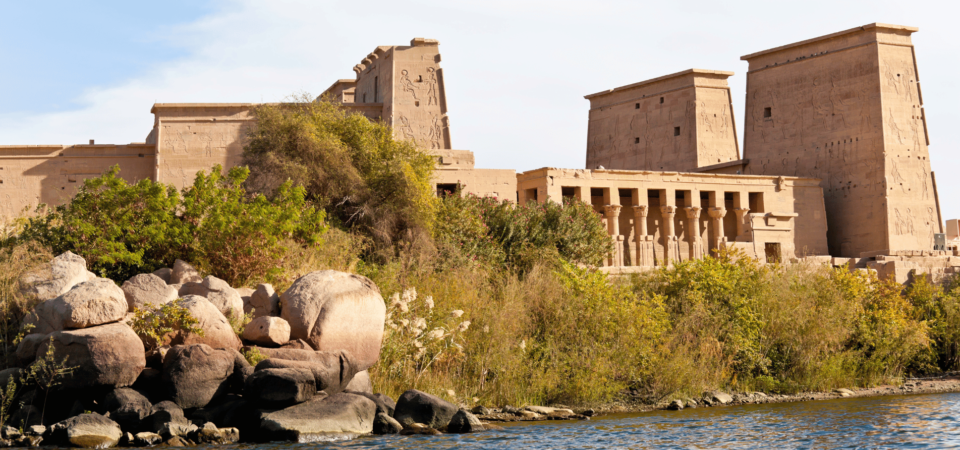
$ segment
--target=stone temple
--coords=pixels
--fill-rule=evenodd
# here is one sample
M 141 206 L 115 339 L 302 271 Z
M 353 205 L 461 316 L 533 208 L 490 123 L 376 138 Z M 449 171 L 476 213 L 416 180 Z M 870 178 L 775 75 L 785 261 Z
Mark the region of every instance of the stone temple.
M 625 273 L 702 257 L 719 248 L 737 248 L 764 262 L 808 260 L 872 270 L 904 282 L 916 271 L 938 275 L 960 271 L 955 230 L 947 244 L 928 148 L 929 143 L 912 35 L 918 28 L 875 23 L 743 56 L 748 65 L 742 154 L 736 131 L 737 118 L 727 79 L 733 72 L 692 69 L 587 95 L 590 104 L 585 169 L 543 168 L 525 172 L 475 168 L 473 152 L 454 149 L 438 40 L 414 38 L 408 46 L 378 46 L 353 68 L 356 78 L 337 80 L 316 101 L 338 102 L 343 108 L 390 125 L 396 138 L 412 141 L 436 158 L 435 184 L 439 195 L 454 190 L 521 203 L 578 199 L 593 205 L 606 225 L 616 250 L 604 263 L 606 272 Z M 198 171 L 241 164 L 244 135 L 252 124 L 251 104 L 160 103 L 153 105 L 154 126 L 143 143 L 120 145 L 0 145 L 0 215 L 11 217 L 40 203 L 58 204 L 70 198 L 84 179 L 97 176 L 116 163 L 129 182 L 147 178 L 181 187 L 190 184 Z

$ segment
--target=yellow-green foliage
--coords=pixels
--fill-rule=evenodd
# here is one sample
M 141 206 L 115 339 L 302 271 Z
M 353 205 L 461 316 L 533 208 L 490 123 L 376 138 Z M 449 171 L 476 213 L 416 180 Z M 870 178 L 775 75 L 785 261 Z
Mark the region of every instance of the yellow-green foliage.
M 30 296 L 25 296 L 21 291 L 21 277 L 28 273 L 34 273 L 41 274 L 45 271 L 49 271 L 48 263 L 53 256 L 49 249 L 31 241 L 20 243 L 13 242 L 8 246 L 0 247 L 0 351 L 3 355 L 0 359 L 0 367 L 5 368 L 16 362 L 15 351 L 23 332 L 21 325 L 22 320 L 33 308 L 38 300 Z
M 173 301 L 157 307 L 146 306 L 134 310 L 134 316 L 130 324 L 133 329 L 145 342 L 148 351 L 152 350 L 165 343 L 171 333 L 178 331 L 183 331 L 203 336 L 204 332 L 198 325 L 198 320 L 190 314 L 189 310 L 181 305 L 183 299 L 179 298 Z
M 372 239 L 377 251 L 390 252 L 392 244 L 413 234 L 429 236 L 436 201 L 431 178 L 435 159 L 408 141 L 395 140 L 391 128 L 379 122 L 372 122 L 360 114 L 349 113 L 330 102 L 316 102 L 307 95 L 300 95 L 292 103 L 259 106 L 254 112 L 257 122 L 244 149 L 244 159 L 253 171 L 246 185 L 256 192 L 272 192 L 280 183 L 289 180 L 306 189 L 309 199 L 325 209 L 331 219 Z
M 253 348 L 241 350 L 243 355 L 250 365 L 255 366 L 260 362 L 269 358 L 265 355 L 258 348 L 254 347 Z

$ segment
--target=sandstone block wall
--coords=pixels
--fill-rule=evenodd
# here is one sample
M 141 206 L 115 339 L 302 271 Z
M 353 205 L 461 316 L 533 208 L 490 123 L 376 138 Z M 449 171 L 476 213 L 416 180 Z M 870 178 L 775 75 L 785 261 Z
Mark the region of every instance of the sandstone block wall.
M 744 158 L 749 160 L 746 173 L 812 177 L 821 179 L 828 220 L 828 240 L 831 255 L 854 257 L 862 253 L 904 250 L 932 250 L 934 234 L 941 230 L 927 148 L 928 143 L 919 82 L 910 35 L 916 28 L 878 24 L 872 24 L 837 33 L 744 56 L 749 63 L 744 136 Z
M 693 172 L 698 168 L 738 160 L 739 156 L 732 103 L 726 79 L 734 73 L 699 69 L 685 71 L 585 96 L 590 102 L 586 168 L 593 169 L 602 166 L 607 169 L 638 170 L 659 170 Z

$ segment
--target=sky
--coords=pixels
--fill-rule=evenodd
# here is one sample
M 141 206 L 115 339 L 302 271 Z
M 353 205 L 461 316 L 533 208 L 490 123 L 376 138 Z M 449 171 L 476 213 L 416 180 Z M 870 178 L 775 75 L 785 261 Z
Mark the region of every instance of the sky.
M 741 140 L 747 63 L 739 60 L 742 55 L 875 22 L 917 26 L 921 30 L 913 35 L 928 125 L 931 159 L 937 178 L 944 220 L 960 216 L 960 160 L 954 151 L 960 138 L 960 114 L 957 110 L 960 45 L 956 32 L 960 3 L 953 1 L 720 1 L 508 0 L 345 1 L 239 0 L 140 2 L 0 1 L 0 145 L 27 144 L 124 143 L 144 141 L 154 122 L 149 109 L 154 102 L 273 102 L 300 93 L 320 94 L 337 79 L 355 77 L 351 69 L 378 45 L 407 45 L 413 36 L 440 40 L 454 149 L 474 150 L 477 167 L 528 170 L 544 167 L 582 168 L 585 163 L 588 103 L 584 95 L 692 68 L 725 70 L 737 73 L 729 79 Z

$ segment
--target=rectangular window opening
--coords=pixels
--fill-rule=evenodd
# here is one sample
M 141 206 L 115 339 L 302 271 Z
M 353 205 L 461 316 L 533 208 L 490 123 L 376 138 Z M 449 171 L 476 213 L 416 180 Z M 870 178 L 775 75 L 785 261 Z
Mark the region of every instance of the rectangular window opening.
M 573 198 L 575 195 L 575 188 L 573 187 L 561 187 L 561 193 L 562 197 L 567 198 Z
M 640 139 L 639 137 L 635 137 L 635 144 L 639 144 L 640 143 Z
M 437 197 L 444 198 L 448 196 L 456 194 L 459 190 L 459 185 L 456 183 L 442 183 L 436 185 Z
M 674 127 L 674 136 L 680 136 L 680 127 Z
M 640 103 L 636 103 L 635 105 L 635 109 L 640 109 Z
M 373 98 L 375 104 L 378 100 L 378 76 L 375 76 L 374 81 L 374 93 Z
M 526 192 L 526 201 L 528 202 L 533 201 L 537 201 L 538 199 L 538 190 L 537 188 L 533 188 L 531 189 L 527 189 Z
M 772 116 L 772 112 L 771 107 L 765 107 L 763 113 L 763 117 L 766 118 L 771 118 Z
M 603 197 L 603 189 L 601 188 L 590 188 L 590 193 L 591 197 Z
M 660 97 L 659 102 L 661 104 L 665 103 L 664 102 L 664 97 Z
M 763 197 L 763 193 L 758 193 L 752 192 L 748 194 L 749 200 L 749 208 L 751 212 L 760 213 L 765 213 L 764 206 Z
M 766 258 L 768 263 L 777 263 L 781 262 L 781 252 L 780 243 L 765 243 L 764 246 Z

